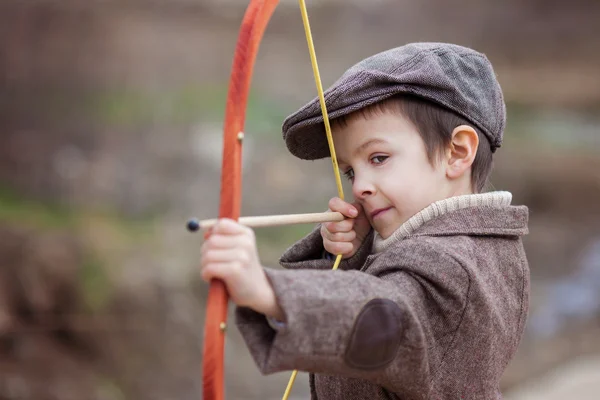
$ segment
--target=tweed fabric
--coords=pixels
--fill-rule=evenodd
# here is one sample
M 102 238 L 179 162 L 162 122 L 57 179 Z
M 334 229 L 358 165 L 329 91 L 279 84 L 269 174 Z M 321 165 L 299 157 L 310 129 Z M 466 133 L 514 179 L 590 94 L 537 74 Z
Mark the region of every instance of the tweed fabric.
M 505 105 L 502 92 L 491 64 L 485 55 L 465 47 L 443 43 L 413 43 L 376 54 L 352 66 L 330 87 L 325 91 L 325 100 L 330 118 L 335 119 L 399 94 L 409 94 L 431 101 L 458 114 L 473 124 L 489 139 L 493 151 L 501 146 L 506 117 Z M 290 152 L 301 159 L 317 159 L 330 156 L 318 97 L 284 120 L 282 129 L 283 137 Z
M 272 329 L 264 315 L 242 307 L 236 308 L 236 323 L 259 369 L 265 374 L 294 369 L 310 372 L 311 399 L 413 399 L 417 400 L 466 399 L 502 399 L 498 384 L 503 372 L 516 351 L 527 318 L 529 299 L 529 270 L 521 238 L 527 231 L 528 210 L 526 206 L 478 205 L 446 212 L 416 227 L 410 236 L 401 237 L 383 252 L 370 254 L 373 233 L 353 258 L 346 260 L 342 270 L 330 271 L 332 261 L 321 259 L 323 244 L 318 228 L 285 252 L 280 261 L 287 270 L 265 269 L 286 319 L 279 329 Z M 346 359 L 357 319 L 366 305 L 377 298 L 393 302 L 399 308 L 400 339 L 391 361 L 375 369 L 349 365 Z M 363 333 L 362 343 L 368 351 L 370 337 L 376 341 L 380 327 L 373 325 L 371 333 Z
M 441 200 L 433 203 L 416 214 L 399 227 L 390 237 L 383 239 L 376 232 L 373 243 L 373 252 L 376 253 L 383 251 L 397 241 L 412 234 L 422 225 L 426 222 L 436 217 L 451 211 L 474 206 L 506 206 L 510 205 L 512 198 L 512 193 L 504 191 L 493 192 L 456 196 Z

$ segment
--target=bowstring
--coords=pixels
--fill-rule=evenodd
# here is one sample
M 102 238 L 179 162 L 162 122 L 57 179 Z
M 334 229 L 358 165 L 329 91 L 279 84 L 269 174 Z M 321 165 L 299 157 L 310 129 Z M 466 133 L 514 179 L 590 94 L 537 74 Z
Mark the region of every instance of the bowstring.
M 323 89 L 318 66 L 316 54 L 309 22 L 307 8 L 304 0 L 299 0 L 299 4 L 301 12 L 304 29 L 308 46 L 310 58 L 319 99 L 321 110 L 323 117 L 326 134 L 329 147 L 334 174 L 339 198 L 344 200 L 344 195 L 340 173 L 333 140 L 331 130 Z M 294 370 L 291 375 L 287 387 L 281 400 L 288 400 L 290 394 L 296 378 L 298 370 Z M 332 270 L 337 270 L 342 258 L 342 254 L 337 254 Z

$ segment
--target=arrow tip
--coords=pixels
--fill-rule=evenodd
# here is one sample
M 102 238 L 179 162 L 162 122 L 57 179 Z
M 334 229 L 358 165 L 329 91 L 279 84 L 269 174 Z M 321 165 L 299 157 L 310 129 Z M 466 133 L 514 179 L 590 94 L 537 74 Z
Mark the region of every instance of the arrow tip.
M 188 231 L 192 232 L 196 232 L 200 229 L 200 225 L 199 221 L 195 218 L 193 218 L 188 221 L 186 225 Z

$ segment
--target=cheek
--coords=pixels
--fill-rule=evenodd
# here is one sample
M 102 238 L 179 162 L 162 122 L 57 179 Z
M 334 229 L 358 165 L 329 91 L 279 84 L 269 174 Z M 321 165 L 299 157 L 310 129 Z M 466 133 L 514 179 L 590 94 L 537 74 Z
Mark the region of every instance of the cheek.
M 385 187 L 388 188 L 386 195 L 392 200 L 410 209 L 414 207 L 419 208 L 422 204 L 430 199 L 440 185 L 440 178 L 439 173 L 428 164 L 423 165 L 422 162 L 415 162 L 413 159 L 413 163 L 400 163 L 395 167 L 395 172 L 387 177 Z
M 440 180 L 443 174 L 438 164 L 434 161 L 434 165 L 431 164 L 428 159 L 421 159 L 415 163 L 414 175 L 424 186 L 431 185 L 436 185 Z

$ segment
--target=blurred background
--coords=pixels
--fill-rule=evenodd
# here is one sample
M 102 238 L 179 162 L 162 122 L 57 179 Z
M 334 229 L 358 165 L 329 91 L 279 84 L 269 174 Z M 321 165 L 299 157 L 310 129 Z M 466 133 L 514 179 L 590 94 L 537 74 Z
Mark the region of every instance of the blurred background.
M 201 238 L 183 229 L 187 218 L 217 216 L 224 104 L 233 51 L 246 0 L 1 0 L 0 13 L 0 399 L 120 400 L 131 399 L 200 399 L 200 373 L 206 285 L 199 280 L 197 268 Z M 593 399 L 600 393 L 600 48 L 600 3 L 596 1 L 388 0 L 317 0 L 307 2 L 324 86 L 330 85 L 348 67 L 368 55 L 412 41 L 445 41 L 473 47 L 490 57 L 505 93 L 509 117 L 503 146 L 497 154 L 493 187 L 513 192 L 515 203 L 530 207 L 530 235 L 524 239 L 532 273 L 531 313 L 520 350 L 503 377 L 502 387 L 508 399 Z M 268 28 L 258 56 L 248 110 L 244 151 L 243 215 L 323 211 L 336 190 L 329 160 L 310 162 L 295 160 L 284 148 L 280 127 L 284 118 L 316 95 L 300 15 L 296 1 L 282 1 Z M 281 398 L 289 373 L 261 377 L 235 329 L 227 330 L 226 385 L 228 399 L 274 399 Z M 256 230 L 263 264 L 276 267 L 278 256 L 311 226 Z M 297 382 L 291 397 L 301 399 L 309 397 L 305 374 Z

